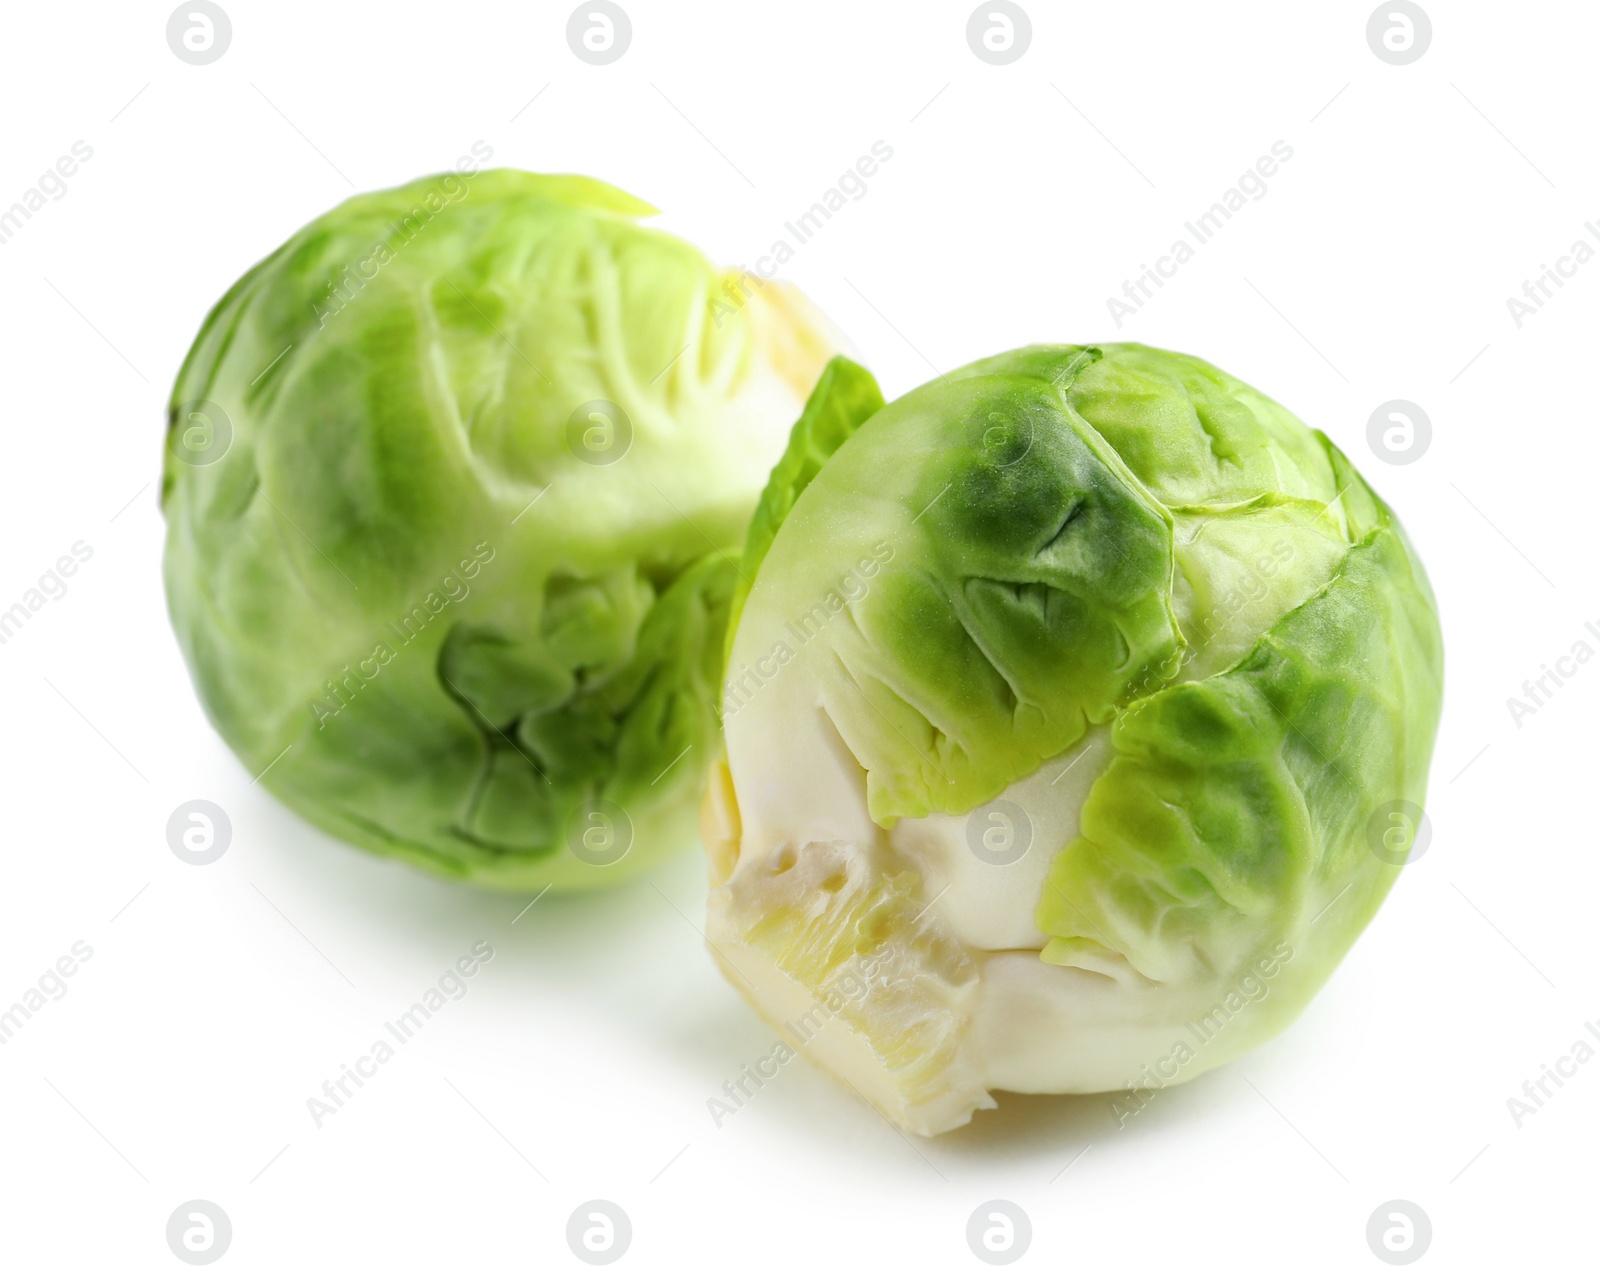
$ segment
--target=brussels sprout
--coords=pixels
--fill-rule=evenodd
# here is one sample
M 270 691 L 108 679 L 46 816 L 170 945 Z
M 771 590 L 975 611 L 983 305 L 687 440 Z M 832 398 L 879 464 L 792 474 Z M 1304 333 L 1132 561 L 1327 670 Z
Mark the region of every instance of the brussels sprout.
M 962 1125 L 999 1090 L 1035 1093 L 1123 1092 L 1121 1116 L 1159 1089 L 1213 1068 L 1283 1029 L 1319 989 L 1386 895 L 1417 825 L 1441 702 L 1443 653 L 1431 589 L 1400 524 L 1330 441 L 1245 384 L 1191 357 L 1126 345 L 1029 347 L 975 363 L 884 405 L 869 374 L 841 358 L 822 375 L 751 524 L 723 697 L 726 757 L 714 770 L 702 820 L 712 866 L 708 936 L 729 979 L 800 1047 L 906 1129 L 930 1134 Z
M 497 170 L 435 178 L 351 199 L 307 226 L 245 275 L 207 317 L 175 385 L 165 462 L 166 582 L 171 618 L 208 715 L 254 776 L 307 818 L 342 838 L 444 874 L 508 888 L 603 883 L 694 840 L 694 811 L 719 742 L 715 701 L 727 612 L 744 528 L 790 426 L 838 339 L 795 290 L 716 268 L 687 243 L 637 224 L 649 206 L 596 180 Z

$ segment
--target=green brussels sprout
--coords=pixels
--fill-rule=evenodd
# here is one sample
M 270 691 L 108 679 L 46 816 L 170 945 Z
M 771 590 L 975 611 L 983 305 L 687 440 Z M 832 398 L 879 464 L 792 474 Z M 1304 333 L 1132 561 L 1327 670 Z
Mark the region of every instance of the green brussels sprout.
M 331 834 L 445 875 L 508 888 L 594 886 L 692 843 L 705 771 L 720 743 L 715 707 L 726 619 L 745 527 L 789 427 L 838 341 L 830 325 L 792 288 L 716 268 L 689 244 L 636 223 L 653 208 L 594 179 L 494 170 L 438 177 L 351 199 L 303 228 L 231 288 L 205 321 L 173 389 L 162 498 L 168 525 L 164 570 L 171 619 L 203 704 L 221 735 L 272 792 Z
M 1442 647 L 1431 587 L 1399 523 L 1330 440 L 1245 384 L 1192 357 L 1127 345 L 1028 347 L 972 364 L 884 405 L 870 374 L 840 358 L 825 371 L 751 522 L 723 695 L 726 756 L 713 771 L 702 821 L 713 872 L 707 935 L 728 978 L 800 1048 L 906 1129 L 930 1134 L 962 1125 L 999 1090 L 1032 1093 L 1119 1092 L 1122 1118 L 1155 1092 L 1229 1060 L 1286 1027 L 1324 983 L 1387 894 L 1416 832 L 1442 699 Z

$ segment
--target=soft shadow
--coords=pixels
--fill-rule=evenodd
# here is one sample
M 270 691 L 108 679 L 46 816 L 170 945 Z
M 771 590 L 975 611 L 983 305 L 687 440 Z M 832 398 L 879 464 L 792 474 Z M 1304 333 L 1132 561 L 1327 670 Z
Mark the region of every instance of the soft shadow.
M 1215 1110 L 1203 1081 L 1159 1089 L 1143 1102 L 1126 1092 L 1079 1095 L 1030 1095 L 996 1092 L 997 1108 L 975 1113 L 969 1125 L 928 1142 L 935 1154 L 974 1159 L 1003 1156 L 1009 1158 L 1055 1155 L 1070 1161 L 1085 1148 L 1144 1133 L 1163 1132 Z
M 273 800 L 252 807 L 255 856 L 249 870 L 271 895 L 288 894 L 296 914 L 315 905 L 309 925 L 338 929 L 341 961 L 362 984 L 409 958 L 424 973 L 445 966 L 480 937 L 495 946 L 495 972 L 518 1003 L 529 1042 L 561 1041 L 541 1021 L 541 998 L 568 997 L 629 1044 L 649 1048 L 665 1067 L 686 1072 L 710 1094 L 785 1036 L 760 1018 L 722 976 L 701 934 L 708 886 L 703 858 L 693 847 L 655 868 L 606 888 L 574 893 L 501 892 L 433 876 L 398 861 L 368 854 L 318 831 Z M 996 1093 L 997 1108 L 975 1113 L 969 1125 L 936 1138 L 906 1137 L 935 1164 L 1037 1158 L 1056 1162 L 1052 1175 L 1074 1163 L 1084 1149 L 1127 1137 L 1164 1133 L 1221 1108 L 1204 1079 L 1162 1090 L 1142 1105 L 1125 1093 L 1057 1096 Z M 760 1115 L 831 1148 L 851 1139 L 870 1140 L 889 1125 L 852 1090 L 802 1058 L 783 1072 L 781 1090 L 762 1091 Z
M 249 807 L 246 874 L 267 895 L 287 895 L 289 906 L 323 929 L 334 929 L 346 952 L 379 962 L 390 956 L 437 958 L 442 969 L 478 938 L 489 939 L 501 964 L 516 963 L 547 982 L 610 993 L 607 981 L 620 981 L 634 993 L 664 956 L 682 968 L 685 946 L 697 947 L 697 958 L 706 956 L 698 928 L 706 901 L 705 866 L 698 849 L 689 847 L 660 865 L 603 888 L 577 892 L 502 891 L 434 875 L 399 860 L 374 855 L 329 836 L 266 796 Z
M 968 1126 L 930 1141 L 929 1146 L 950 1155 L 976 1158 L 1003 1155 L 1011 1158 L 1057 1152 L 1069 1144 L 1074 1152 L 1084 1145 L 1098 1143 L 1120 1132 L 1112 1106 L 1118 1096 L 1109 1094 L 1087 1095 L 1024 1095 L 998 1091 L 995 1095 L 997 1109 L 976 1112 Z

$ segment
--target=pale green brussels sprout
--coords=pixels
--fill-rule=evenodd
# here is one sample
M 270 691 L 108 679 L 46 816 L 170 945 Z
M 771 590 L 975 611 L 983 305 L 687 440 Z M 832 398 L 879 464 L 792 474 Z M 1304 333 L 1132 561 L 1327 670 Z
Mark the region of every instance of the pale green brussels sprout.
M 206 711 L 253 776 L 310 820 L 342 838 L 444 874 L 509 888 L 604 883 L 692 842 L 705 770 L 720 744 L 715 707 L 726 618 L 743 531 L 788 431 L 838 338 L 796 290 L 717 268 L 689 244 L 636 222 L 653 208 L 594 179 L 494 170 L 438 177 L 351 199 L 305 227 L 233 286 L 205 321 L 175 385 L 165 462 L 166 582 L 171 618 Z
M 1441 702 L 1442 644 L 1430 585 L 1399 523 L 1332 443 L 1247 385 L 1190 356 L 1126 345 L 1029 347 L 974 363 L 885 405 L 869 374 L 840 358 L 823 375 L 770 482 L 748 537 L 723 697 L 726 761 L 714 769 L 702 820 L 713 868 L 707 934 L 729 979 L 799 1047 L 905 1128 L 931 1134 L 963 1124 L 999 1090 L 1033 1093 L 1123 1092 L 1110 1102 L 1124 1120 L 1158 1090 L 1215 1067 L 1283 1029 L 1323 984 L 1388 892 L 1417 828 Z

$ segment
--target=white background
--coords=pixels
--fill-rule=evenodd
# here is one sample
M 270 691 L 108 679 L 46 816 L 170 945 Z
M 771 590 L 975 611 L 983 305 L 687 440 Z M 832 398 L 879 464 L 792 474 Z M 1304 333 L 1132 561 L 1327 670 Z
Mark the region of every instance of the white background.
M 1505 702 L 1600 619 L 1594 559 L 1596 261 L 1517 329 L 1505 302 L 1600 216 L 1594 7 L 1430 1 L 1432 46 L 1411 66 L 1385 65 L 1366 44 L 1369 3 L 1028 4 L 1033 44 L 1012 66 L 985 65 L 966 46 L 967 3 L 627 3 L 633 44 L 615 65 L 590 67 L 567 48 L 567 4 L 226 2 L 233 44 L 214 65 L 191 67 L 168 51 L 164 3 L 8 6 L 0 58 L 0 208 L 82 139 L 94 157 L 1 251 L 0 608 L 81 539 L 94 557 L 0 652 L 6 856 L 0 882 L 0 1008 L 11 1004 L 80 939 L 94 957 L 0 1052 L 0 1230 L 7 1262 L 171 1263 L 164 1224 L 182 1201 L 211 1199 L 233 1222 L 232 1262 L 569 1262 L 565 1222 L 580 1201 L 609 1198 L 630 1216 L 633 1262 L 971 1262 L 965 1223 L 980 1201 L 1004 1197 L 1028 1212 L 1035 1261 L 1368 1263 L 1367 1217 L 1395 1197 L 1427 1211 L 1436 1262 L 1593 1261 L 1599 1060 L 1517 1127 L 1505 1101 L 1600 1022 L 1594 799 L 1599 660 L 1518 728 Z M 1434 839 L 1305 1018 L 1267 1048 L 1158 1099 L 1119 1131 L 1106 1099 L 1018 1100 L 935 1142 L 905 1137 L 798 1060 L 717 1129 L 705 1101 L 775 1039 L 720 978 L 697 932 L 706 887 L 697 853 L 614 893 L 539 902 L 456 888 L 321 837 L 254 786 L 202 717 L 163 613 L 157 488 L 166 392 L 205 311 L 252 261 L 345 196 L 448 167 L 481 138 L 501 164 L 602 176 L 664 208 L 660 222 L 729 264 L 752 261 L 878 139 L 894 157 L 784 270 L 846 329 L 891 396 L 964 361 L 1027 342 L 1133 338 L 1206 356 L 1282 401 L 1345 448 L 1402 515 L 1432 573 L 1446 629 L 1449 682 L 1429 805 Z M 314 1126 L 305 1102 L 480 938 L 496 952 L 472 986 L 334 1116 Z M 1278 176 L 1120 331 L 1105 303 L 1279 139 L 1294 149 Z M 168 815 L 194 797 L 226 808 L 234 843 L 216 865 L 186 866 L 166 846 Z M 1410 466 L 1379 462 L 1365 440 L 1370 413 L 1398 396 L 1432 418 L 1432 447 Z

